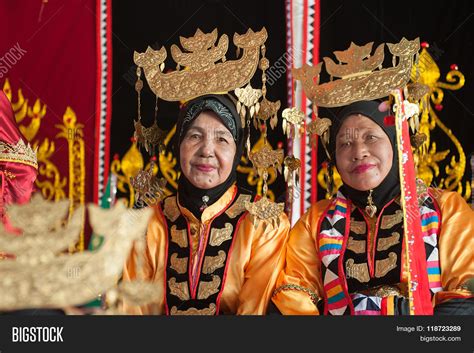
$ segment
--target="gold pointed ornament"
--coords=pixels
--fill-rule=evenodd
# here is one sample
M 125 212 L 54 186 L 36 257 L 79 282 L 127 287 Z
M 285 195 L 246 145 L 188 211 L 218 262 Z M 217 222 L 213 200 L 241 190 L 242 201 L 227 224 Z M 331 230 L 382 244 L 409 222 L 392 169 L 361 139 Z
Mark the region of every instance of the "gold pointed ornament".
M 301 161 L 297 158 L 293 156 L 286 156 L 283 163 L 284 165 L 284 178 L 287 183 L 288 187 L 289 196 L 288 197 L 291 201 L 293 198 L 294 187 L 298 187 L 300 174 L 301 165 Z
M 283 110 L 282 115 L 283 119 L 282 123 L 282 127 L 284 134 L 290 138 L 293 136 L 299 137 L 300 135 L 301 129 L 303 125 L 305 117 L 304 113 L 295 107 L 290 107 L 292 108 L 287 108 Z M 291 134 L 293 128 L 294 134 Z

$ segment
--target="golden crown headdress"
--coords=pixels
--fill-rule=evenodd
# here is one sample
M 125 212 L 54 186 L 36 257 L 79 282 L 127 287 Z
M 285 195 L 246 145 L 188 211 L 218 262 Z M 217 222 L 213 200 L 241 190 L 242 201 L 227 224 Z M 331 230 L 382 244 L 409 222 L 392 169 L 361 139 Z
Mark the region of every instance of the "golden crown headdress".
M 420 48 L 419 38 L 411 41 L 404 38 L 398 43 L 387 45 L 392 55 L 392 67 L 383 68 L 384 54 L 384 44 L 379 45 L 372 57 L 371 54 L 373 43 L 369 43 L 363 46 L 357 46 L 353 42 L 347 50 L 333 52 L 340 63 L 335 63 L 332 59 L 325 57 L 324 63 L 331 80 L 325 83 L 319 83 L 319 77 L 323 63 L 313 66 L 305 65 L 301 68 L 293 70 L 294 78 L 301 81 L 306 95 L 317 107 L 336 107 L 345 106 L 358 101 L 366 101 L 389 97 L 390 103 L 384 102 L 385 108 L 381 105 L 379 109 L 393 115 L 396 134 L 399 173 L 401 194 L 400 198 L 405 226 L 404 237 L 407 250 L 406 273 L 408 273 L 408 281 L 410 305 L 410 314 L 429 313 L 432 309 L 429 293 L 419 289 L 427 284 L 426 270 L 422 271 L 424 256 L 416 256 L 424 246 L 420 240 L 421 228 L 417 198 L 411 196 L 418 193 L 408 126 L 417 131 L 420 100 L 427 91 L 421 84 L 409 84 L 414 63 L 418 60 L 418 52 Z M 316 118 L 306 130 L 322 137 L 323 147 L 328 141 L 328 131 L 331 125 L 329 119 Z M 376 208 L 371 203 L 371 190 L 367 202 L 366 213 L 374 215 Z M 289 112 L 289 116 L 295 116 L 295 112 Z
M 134 61 L 137 66 L 137 81 L 135 87 L 138 97 L 138 110 L 135 122 L 135 138 L 150 154 L 157 145 L 159 152 L 166 134 L 157 126 L 158 98 L 168 101 L 186 101 L 208 94 L 235 94 L 236 109 L 242 119 L 242 127 L 250 129 L 251 120 L 257 129 L 263 124 L 264 147 L 256 152 L 250 153 L 250 131 L 246 143 L 247 154 L 264 183 L 263 193 L 266 194 L 267 189 L 268 167 L 280 170 L 283 162 L 283 150 L 274 151 L 267 145 L 266 132 L 266 124 L 268 120 L 272 129 L 277 125 L 277 113 L 280 107 L 280 101 L 273 102 L 266 99 L 266 70 L 270 67 L 269 60 L 265 57 L 267 33 L 266 28 L 256 32 L 250 29 L 244 34 L 234 34 L 233 42 L 237 49 L 237 59 L 228 61 L 226 57 L 229 46 L 229 38 L 225 33 L 219 37 L 216 29 L 206 34 L 199 29 L 190 38 L 180 37 L 181 48 L 173 44 L 170 49 L 172 57 L 177 64 L 176 71 L 164 72 L 167 54 L 165 47 L 155 50 L 149 47 L 142 53 L 134 52 Z M 155 121 L 148 129 L 141 124 L 140 105 L 140 94 L 144 84 L 141 79 L 142 69 L 150 88 L 156 96 Z M 247 209 L 259 219 L 277 219 L 283 208 L 283 204 L 274 204 L 263 200 L 259 203 L 249 204 Z M 262 89 L 254 89 L 250 83 L 258 68 L 262 71 Z
M 417 57 L 420 46 L 419 37 L 411 41 L 404 38 L 398 43 L 392 44 L 386 43 L 393 56 L 392 60 L 393 66 L 388 68 L 382 68 L 384 57 L 384 43 L 380 44 L 371 57 L 373 42 L 360 46 L 352 43 L 346 51 L 335 51 L 334 54 L 340 63 L 336 64 L 332 59 L 327 57 L 323 58 L 327 72 L 332 79 L 328 82 L 320 84 L 319 77 L 323 62 L 314 67 L 307 65 L 293 70 L 294 77 L 302 83 L 306 96 L 316 105 L 322 107 L 335 107 L 344 106 L 360 100 L 373 100 L 389 96 L 394 89 L 405 87 L 409 80 L 415 57 Z M 333 80 L 334 76 L 340 79 Z
M 36 169 L 38 168 L 37 155 L 35 150 L 33 150 L 29 143 L 27 144 L 20 138 L 17 144 L 10 144 L 0 140 L 0 162 L 13 162 L 28 165 Z

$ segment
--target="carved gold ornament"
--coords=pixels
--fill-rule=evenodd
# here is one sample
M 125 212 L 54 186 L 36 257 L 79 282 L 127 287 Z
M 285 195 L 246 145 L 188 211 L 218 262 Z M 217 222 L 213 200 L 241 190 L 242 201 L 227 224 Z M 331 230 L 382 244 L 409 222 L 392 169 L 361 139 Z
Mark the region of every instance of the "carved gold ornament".
M 283 162 L 284 157 L 284 153 L 282 149 L 274 150 L 268 145 L 264 145 L 259 151 L 250 153 L 249 158 L 252 163 L 257 170 L 258 175 L 263 176 L 266 170 L 271 167 L 277 169 L 281 174 L 281 166 Z
M 301 128 L 302 128 L 304 122 L 305 116 L 304 112 L 300 111 L 296 106 L 291 108 L 287 108 L 283 110 L 282 115 L 283 118 L 282 127 L 284 134 L 290 138 L 291 134 L 291 128 L 293 127 L 295 136 L 299 138 Z
M 257 112 L 258 113 L 260 109 L 260 105 L 259 100 L 262 95 L 262 91 L 259 89 L 254 89 L 249 82 L 244 88 L 237 88 L 233 91 L 238 99 L 236 106 L 237 111 L 241 118 L 242 126 L 246 126 L 246 122 L 247 112 L 252 120 Z
M 419 61 L 412 69 L 411 76 L 414 83 L 423 89 L 412 99 L 420 106 L 420 119 L 417 137 L 412 139 L 413 145 L 417 148 L 414 152 L 414 157 L 417 169 L 417 176 L 422 179 L 428 185 L 435 185 L 440 188 L 460 193 L 467 201 L 470 197 L 472 192 L 469 181 L 463 182 L 463 178 L 465 174 L 466 158 L 463 148 L 459 141 L 437 114 L 441 114 L 443 108 L 444 90 L 459 90 L 465 85 L 465 78 L 456 65 L 452 65 L 446 76 L 446 82 L 440 81 L 441 73 L 439 67 L 426 48 L 423 48 L 420 54 Z M 455 147 L 454 151 L 450 150 L 438 151 L 436 142 L 432 140 L 431 135 L 437 128 L 441 129 Z M 443 162 L 444 170 L 440 166 Z M 408 88 L 410 94 L 410 84 Z
M 94 233 L 104 235 L 105 241 L 101 248 L 93 252 L 86 251 L 73 254 L 64 253 L 70 244 L 76 242 L 80 234 L 81 228 L 80 220 L 81 214 L 80 209 L 74 212 L 69 222 L 64 225 L 64 218 L 67 212 L 67 202 L 57 204 L 42 199 L 39 195 L 35 195 L 30 204 L 10 206 L 7 213 L 13 224 L 22 225 L 24 232 L 20 238 L 5 232 L 0 225 L 0 238 L 3 242 L 2 248 L 16 250 L 17 260 L 0 262 L 0 310 L 15 310 L 27 308 L 54 308 L 81 305 L 97 298 L 99 294 L 106 292 L 115 286 L 122 272 L 123 265 L 131 250 L 133 241 L 142 237 L 146 229 L 152 210 L 129 210 L 121 203 L 117 203 L 113 209 L 103 209 L 92 204 L 88 206 L 90 223 Z M 22 244 L 17 242 L 22 239 Z
M 384 43 L 379 46 L 371 57 L 373 43 L 369 43 L 363 46 L 357 46 L 353 42 L 347 50 L 333 52 L 340 63 L 336 64 L 332 59 L 325 57 L 324 61 L 327 73 L 332 77 L 328 83 L 319 84 L 319 78 L 322 62 L 315 67 L 305 64 L 302 68 L 294 69 L 293 74 L 296 79 L 301 81 L 306 95 L 312 102 L 321 107 L 334 107 L 346 105 L 361 100 L 373 100 L 388 96 L 393 89 L 403 87 L 408 83 L 413 63 L 420 46 L 418 38 L 411 41 L 404 38 L 397 44 L 387 44 L 392 55 L 393 67 L 389 68 L 382 68 L 384 57 Z M 340 79 L 333 80 L 333 76 Z
M 274 227 L 278 227 L 280 223 L 280 216 L 284 209 L 284 203 L 276 203 L 269 200 L 265 197 L 261 197 L 258 201 L 252 203 L 250 202 L 246 202 L 246 208 L 253 217 L 253 225 L 256 226 L 258 225 L 259 221 L 266 221 L 270 223 Z
M 239 48 L 243 49 L 242 56 L 236 60 L 226 60 L 225 55 L 228 48 L 228 36 L 224 34 L 217 40 L 217 28 L 210 33 L 203 33 L 199 28 L 193 36 L 188 38 L 180 37 L 180 42 L 185 51 L 174 44 L 171 48 L 171 54 L 178 66 L 176 70 L 168 73 L 163 73 L 163 64 L 168 55 L 165 46 L 156 51 L 149 47 L 144 53 L 134 52 L 134 62 L 143 69 L 150 88 L 159 98 L 169 101 L 186 101 L 196 97 L 211 93 L 231 91 L 248 83 L 256 71 L 259 62 L 260 46 L 267 40 L 267 33 L 265 28 L 258 32 L 254 32 L 250 29 L 244 35 L 234 34 L 233 42 Z

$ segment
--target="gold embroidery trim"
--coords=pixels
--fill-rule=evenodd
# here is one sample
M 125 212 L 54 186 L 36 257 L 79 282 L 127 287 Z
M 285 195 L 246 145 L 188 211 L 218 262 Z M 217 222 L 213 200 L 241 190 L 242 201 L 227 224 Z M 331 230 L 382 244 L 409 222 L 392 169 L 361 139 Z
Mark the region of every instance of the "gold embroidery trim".
M 364 240 L 354 240 L 353 237 L 349 237 L 347 245 L 347 249 L 352 251 L 357 254 L 360 254 L 365 252 L 366 248 L 366 241 Z
M 376 287 L 361 291 L 359 293 L 369 296 L 374 296 L 382 298 L 390 296 L 396 296 L 403 297 L 407 298 L 408 296 L 406 292 L 406 289 L 403 289 L 396 285 L 382 285 Z
M 354 263 L 354 259 L 348 259 L 346 262 L 346 277 L 348 278 L 352 278 L 356 279 L 360 282 L 363 283 L 369 282 L 370 278 L 367 263 L 356 264 Z
M 168 282 L 168 283 L 170 290 L 170 294 L 176 296 L 181 300 L 183 301 L 188 300 L 190 299 L 188 285 L 187 286 L 187 281 L 178 283 L 177 281 L 176 283 L 176 278 L 172 277 Z
M 245 202 L 250 202 L 251 200 L 251 195 L 247 195 L 241 194 L 237 199 L 235 202 L 225 213 L 232 219 L 236 217 L 245 211 L 246 211 L 245 204 Z
M 386 250 L 395 245 L 399 243 L 400 238 L 400 234 L 397 232 L 393 232 L 391 236 L 389 237 L 384 238 L 380 238 L 378 239 L 377 248 L 378 251 L 382 251 Z
M 187 257 L 183 258 L 178 258 L 178 254 L 177 253 L 173 253 L 170 258 L 170 268 L 174 270 L 179 274 L 184 274 L 187 270 L 187 265 L 188 259 Z
M 212 228 L 211 231 L 209 244 L 212 246 L 220 246 L 223 242 L 231 239 L 232 237 L 233 226 L 229 223 L 225 223 L 225 227 L 220 229 L 216 228 Z
M 274 297 L 279 293 L 283 291 L 290 290 L 294 290 L 301 291 L 309 295 L 313 304 L 317 306 L 317 304 L 320 299 L 318 295 L 316 293 L 309 289 L 309 288 L 294 284 L 284 284 L 286 285 L 282 285 L 275 289 L 272 295 L 272 297 Z
M 204 260 L 202 273 L 209 274 L 220 268 L 224 266 L 225 258 L 226 260 L 226 255 L 225 251 L 221 250 L 220 249 L 217 256 L 206 256 Z
M 365 234 L 366 234 L 367 230 L 366 223 L 363 221 L 356 221 L 352 219 L 351 218 L 350 226 L 350 230 L 356 234 L 360 235 Z
M 171 238 L 173 242 L 177 244 L 182 248 L 184 248 L 188 246 L 187 232 L 185 229 L 179 230 L 178 230 L 176 225 L 173 225 L 171 229 Z
M 220 277 L 216 275 L 211 276 L 213 277 L 211 282 L 206 282 L 200 281 L 198 291 L 198 299 L 206 299 L 210 296 L 218 292 L 221 281 Z
M 172 222 L 176 221 L 180 214 L 180 212 L 176 202 L 176 196 L 173 196 L 166 198 L 164 202 L 164 209 L 163 211 L 165 216 Z
M 396 268 L 397 256 L 397 254 L 393 252 L 389 252 L 388 258 L 381 260 L 377 260 L 376 263 L 375 276 L 378 278 L 385 276 L 388 272 L 395 268 Z
M 190 308 L 186 310 L 178 310 L 176 306 L 172 306 L 170 313 L 172 315 L 215 315 L 216 311 L 216 305 L 212 302 L 209 307 L 204 309 Z
M 7 178 L 11 180 L 16 178 L 16 175 L 13 173 L 7 170 L 0 170 L 0 172 L 3 172 Z
M 395 214 L 391 215 L 386 215 L 382 216 L 381 225 L 381 229 L 389 229 L 393 227 L 393 226 L 402 222 L 403 220 L 403 214 L 401 210 L 397 210 Z

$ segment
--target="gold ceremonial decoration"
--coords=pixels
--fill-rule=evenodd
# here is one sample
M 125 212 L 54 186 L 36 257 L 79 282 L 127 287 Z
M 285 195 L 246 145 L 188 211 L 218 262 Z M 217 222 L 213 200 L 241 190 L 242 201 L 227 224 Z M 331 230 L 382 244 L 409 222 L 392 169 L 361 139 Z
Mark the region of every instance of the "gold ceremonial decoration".
M 210 237 L 209 244 L 212 246 L 219 246 L 224 242 L 228 240 L 232 239 L 232 237 L 233 227 L 231 223 L 226 223 L 224 227 L 224 228 L 217 229 L 219 228 L 212 228 L 210 233 Z
M 396 266 L 397 262 L 397 255 L 395 252 L 391 252 L 388 254 L 388 258 L 382 260 L 378 260 L 376 261 L 375 270 L 375 277 L 379 278 L 384 276 L 393 269 L 394 269 L 398 266 Z
M 367 223 L 366 225 L 365 221 L 356 221 L 352 218 L 351 217 L 350 226 L 350 230 L 356 234 L 360 235 L 362 234 L 366 234 L 367 230 Z
M 191 308 L 190 308 L 186 310 L 180 310 L 175 306 L 171 307 L 170 314 L 173 315 L 187 315 L 185 316 L 192 315 L 215 315 L 216 311 L 216 304 L 212 303 L 211 303 L 208 308 L 203 309 Z
M 381 229 L 389 229 L 403 221 L 403 212 L 400 210 L 396 210 L 396 213 L 392 215 L 384 215 L 382 216 L 381 225 Z
M 230 207 L 224 212 L 232 219 L 243 213 L 246 209 L 245 208 L 245 201 L 250 202 L 251 200 L 251 195 L 240 194 L 238 198 L 231 207 Z
M 264 183 L 263 176 L 259 175 L 254 167 L 250 165 L 249 159 L 244 155 L 241 159 L 241 163 L 237 167 L 237 171 L 243 174 L 247 174 L 247 180 L 248 185 L 256 187 L 257 195 L 261 196 L 263 188 Z M 250 153 L 255 153 L 262 149 L 265 144 L 265 138 L 263 133 L 262 133 L 256 143 L 251 147 Z M 276 171 L 273 167 L 267 170 L 268 174 L 267 185 L 272 185 L 276 181 L 277 175 Z M 273 191 L 268 189 L 267 192 L 267 196 L 270 200 L 275 201 L 275 196 Z
M 271 201 L 266 197 L 262 197 L 257 201 L 252 203 L 250 202 L 246 202 L 246 207 L 249 213 L 253 215 L 253 222 L 254 226 L 257 226 L 260 220 L 265 220 L 274 226 L 278 227 L 280 222 L 280 216 L 284 209 L 284 203 L 275 203 Z
M 14 145 L 10 144 L 0 141 L 0 162 L 13 162 L 20 163 L 31 166 L 37 169 L 38 167 L 36 151 L 32 149 L 29 143 L 27 145 L 22 139 L 18 139 L 20 140 Z
M 7 212 L 12 223 L 22 228 L 23 232 L 21 237 L 13 236 L 0 226 L 1 249 L 15 250 L 16 260 L 0 262 L 0 310 L 15 310 L 27 308 L 54 308 L 81 305 L 94 299 L 101 293 L 107 292 L 115 286 L 123 268 L 123 264 L 130 252 L 134 240 L 142 237 L 146 229 L 148 219 L 151 215 L 152 210 L 128 210 L 120 202 L 112 209 L 106 210 L 92 204 L 88 205 L 90 222 L 93 232 L 105 236 L 105 242 L 101 248 L 93 252 L 86 251 L 74 254 L 64 253 L 68 246 L 75 243 L 80 235 L 82 214 L 80 208 L 75 211 L 67 224 L 63 223 L 68 211 L 68 205 L 66 201 L 55 203 L 43 199 L 36 193 L 29 204 L 10 206 Z
M 178 258 L 178 254 L 177 253 L 173 253 L 170 258 L 170 268 L 174 269 L 178 274 L 182 274 L 186 272 L 187 270 L 188 257 L 182 258 Z
M 176 225 L 173 225 L 170 230 L 171 236 L 172 241 L 182 248 L 184 248 L 188 246 L 188 242 L 187 233 L 186 229 L 184 229 L 178 230 Z
M 250 81 L 258 66 L 260 46 L 267 40 L 266 28 L 258 32 L 254 32 L 250 29 L 244 35 L 234 34 L 233 42 L 239 48 L 243 49 L 242 57 L 236 60 L 226 60 L 225 55 L 228 48 L 228 36 L 224 34 L 220 37 L 216 47 L 217 35 L 217 28 L 210 33 L 203 33 L 199 28 L 193 36 L 188 38 L 180 37 L 181 46 L 187 51 L 183 52 L 176 44 L 171 47 L 171 54 L 178 66 L 177 70 L 167 73 L 162 72 L 164 62 L 168 54 L 164 47 L 158 50 L 148 47 L 145 53 L 134 52 L 134 62 L 143 69 L 150 88 L 157 96 L 166 101 L 186 101 L 196 97 L 211 93 L 232 91 L 237 87 L 241 87 Z M 180 66 L 184 67 L 181 71 Z
M 82 217 L 81 221 L 83 226 L 77 246 L 77 250 L 83 251 L 85 246 L 85 238 L 84 231 L 86 212 L 84 207 L 85 203 L 85 148 L 83 136 L 83 129 L 84 125 L 77 123 L 77 118 L 75 112 L 68 106 L 63 117 L 63 124 L 57 124 L 56 126 L 60 131 L 56 136 L 57 138 L 61 137 L 67 140 L 68 146 L 69 174 L 69 186 L 68 195 L 70 203 L 69 206 L 69 217 L 71 217 L 74 211 L 80 208 Z
M 301 128 L 303 125 L 305 117 L 304 113 L 295 107 L 290 108 L 283 109 L 282 116 L 283 118 L 282 127 L 284 134 L 288 136 L 288 137 L 292 136 L 291 132 L 292 126 L 294 130 L 294 135 L 298 137 L 300 133 Z
M 225 251 L 221 250 L 220 249 L 217 256 L 206 256 L 204 259 L 202 270 L 203 273 L 208 274 L 213 273 L 215 270 L 220 268 L 224 266 L 226 255 Z
M 465 173 L 466 161 L 465 153 L 459 141 L 448 127 L 442 121 L 438 115 L 437 110 L 442 108 L 441 104 L 444 98 L 444 90 L 458 90 L 464 86 L 466 77 L 454 66 L 446 75 L 446 82 L 440 81 L 441 74 L 438 66 L 426 48 L 423 48 L 417 65 L 412 68 L 411 77 L 414 83 L 425 88 L 417 95 L 422 97 L 414 101 L 419 102 L 421 113 L 421 118 L 419 122 L 419 133 L 424 135 L 418 137 L 416 143 L 421 146 L 414 151 L 414 156 L 417 167 L 417 175 L 428 185 L 435 185 L 440 188 L 460 193 L 467 201 L 470 197 L 472 190 L 468 180 L 464 185 L 462 180 Z M 436 142 L 431 139 L 431 132 L 439 127 L 443 133 L 447 135 L 456 150 L 456 154 L 452 153 L 450 149 L 438 152 Z M 440 163 L 446 160 L 444 175 L 440 170 Z M 451 159 L 447 158 L 451 155 Z
M 139 150 L 138 150 L 136 141 L 134 140 L 132 144 L 121 160 L 114 158 L 110 166 L 111 172 L 117 176 L 117 187 L 120 192 L 126 193 L 128 188 L 129 194 L 128 206 L 131 208 L 135 201 L 135 192 L 131 184 L 132 178 L 136 176 L 143 167 L 144 165 L 144 161 L 142 156 Z
M 347 243 L 347 249 L 357 254 L 361 254 L 366 252 L 366 241 L 364 240 L 354 240 L 354 238 L 350 236 Z M 352 229 L 352 222 L 351 224 L 351 231 Z M 358 234 L 360 233 L 355 233 Z
M 202 299 L 206 299 L 210 296 L 216 293 L 218 293 L 220 284 L 221 284 L 221 279 L 220 277 L 216 275 L 212 275 L 212 281 L 208 282 L 202 281 L 199 282 L 199 285 L 197 299 L 202 300 Z
M 170 294 L 176 296 L 181 300 L 183 301 L 188 300 L 190 299 L 189 290 L 187 281 L 181 282 L 176 282 L 176 278 L 172 276 L 168 282 L 170 290 Z
M 382 251 L 386 250 L 400 242 L 401 237 L 400 233 L 394 231 L 390 237 L 383 238 L 379 238 L 377 242 L 377 251 Z
M 383 43 L 377 48 L 374 55 L 370 56 L 373 42 L 360 47 L 352 43 L 347 50 L 334 52 L 335 56 L 342 63 L 336 64 L 332 59 L 325 57 L 324 61 L 326 70 L 331 77 L 330 81 L 319 85 L 319 76 L 322 66 L 321 62 L 315 67 L 306 64 L 301 68 L 293 69 L 294 78 L 301 81 L 307 97 L 318 106 L 325 107 L 334 107 L 346 105 L 361 100 L 372 100 L 388 96 L 393 89 L 403 87 L 408 83 L 415 55 L 419 52 L 419 38 L 411 41 L 404 38 L 399 43 L 387 45 L 393 57 L 393 67 L 381 69 L 384 58 Z M 332 77 L 341 78 L 333 81 Z
M 345 271 L 346 269 L 346 274 L 347 278 L 354 278 L 358 280 L 359 282 L 364 283 L 369 282 L 370 278 L 367 263 L 355 264 L 355 260 L 351 258 L 346 261 Z
M 69 218 L 76 209 L 80 208 L 82 213 L 82 229 L 76 250 L 71 247 L 70 251 L 77 250 L 82 251 L 84 247 L 85 206 L 85 153 L 83 133 L 83 125 L 78 123 L 76 115 L 72 108 L 67 106 L 63 116 L 63 123 L 54 125 L 59 131 L 55 137 L 56 139 L 63 138 L 67 141 L 68 155 L 68 177 L 62 177 L 58 167 L 52 162 L 52 158 L 56 151 L 55 141 L 45 138 L 41 141 L 35 139 L 41 126 L 41 122 L 46 117 L 47 107 L 37 98 L 33 106 L 28 106 L 28 100 L 23 95 L 22 91 L 18 88 L 17 101 L 13 103 L 13 94 L 11 86 L 7 78 L 2 89 L 12 104 L 16 120 L 22 133 L 33 146 L 36 151 L 36 163 L 38 170 L 38 177 L 35 182 L 44 197 L 50 200 L 59 201 L 66 197 L 65 187 L 68 183 L 69 213 Z M 30 118 L 30 124 L 24 125 L 26 117 Z

